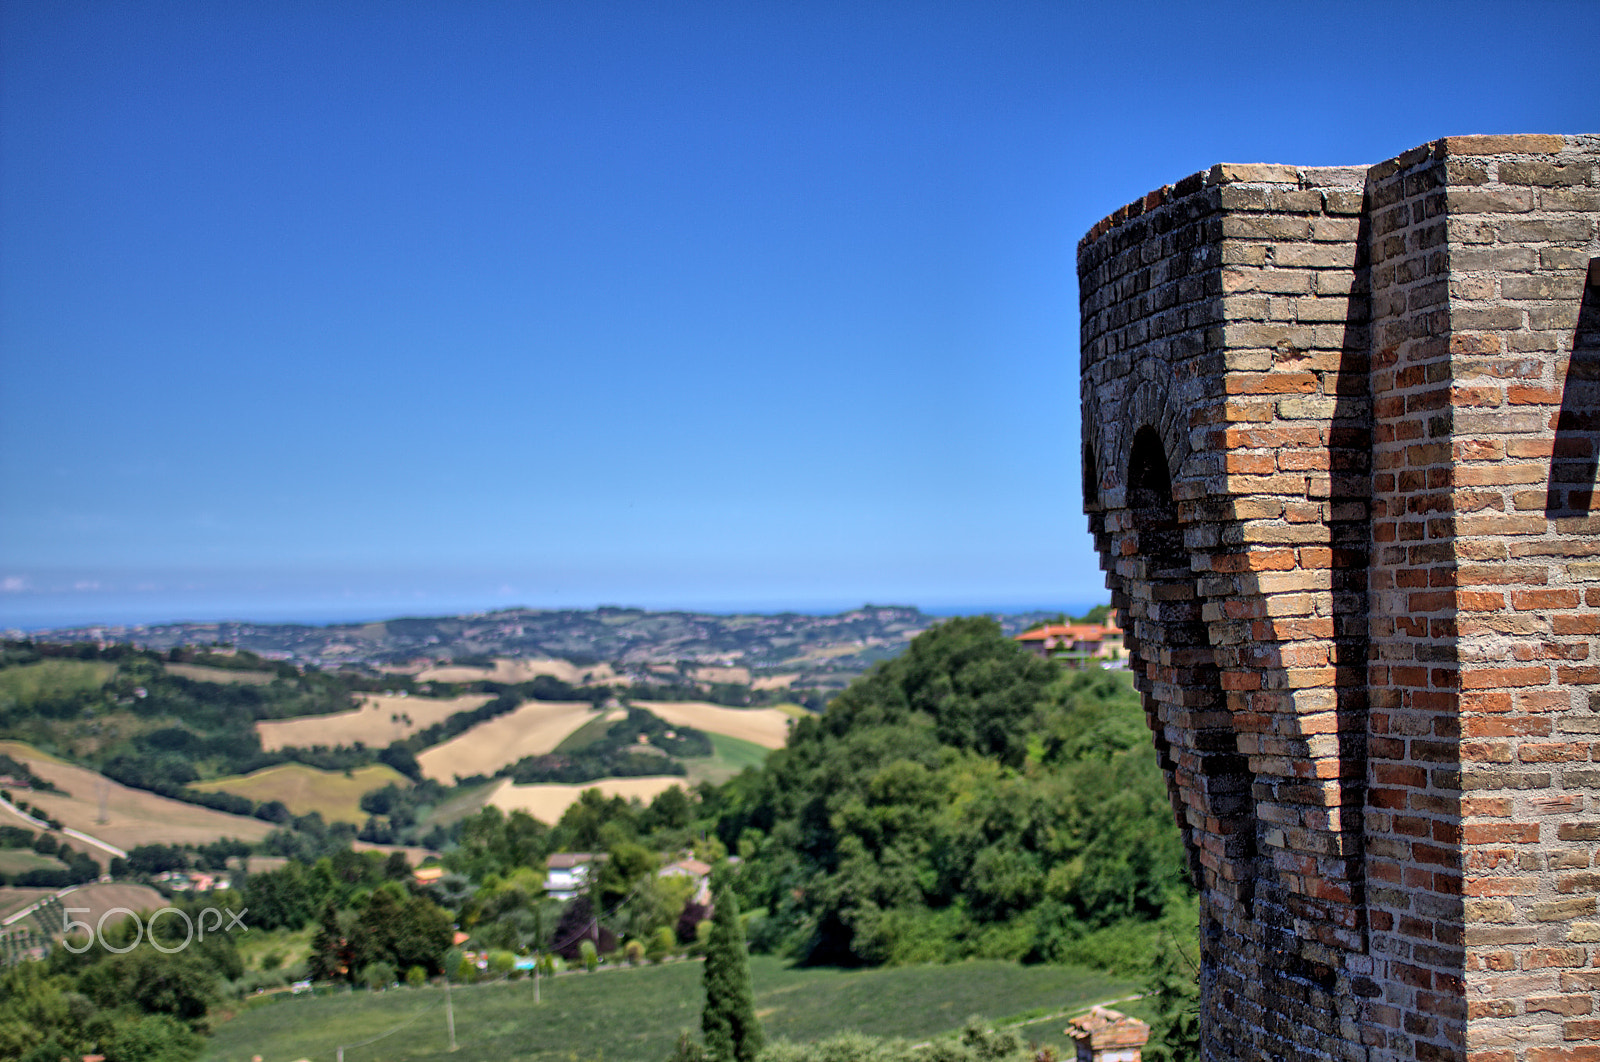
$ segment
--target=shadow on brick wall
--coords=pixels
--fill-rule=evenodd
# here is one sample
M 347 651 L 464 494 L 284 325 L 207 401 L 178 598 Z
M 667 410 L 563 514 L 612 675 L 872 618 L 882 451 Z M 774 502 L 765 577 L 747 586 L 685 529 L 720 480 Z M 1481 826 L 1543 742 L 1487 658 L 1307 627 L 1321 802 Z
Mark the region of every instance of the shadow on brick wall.
M 1591 259 L 1574 337 L 1573 350 L 1565 380 L 1552 455 L 1546 501 L 1546 517 L 1551 518 L 1587 516 L 1594 511 L 1597 473 L 1600 469 L 1600 258 Z

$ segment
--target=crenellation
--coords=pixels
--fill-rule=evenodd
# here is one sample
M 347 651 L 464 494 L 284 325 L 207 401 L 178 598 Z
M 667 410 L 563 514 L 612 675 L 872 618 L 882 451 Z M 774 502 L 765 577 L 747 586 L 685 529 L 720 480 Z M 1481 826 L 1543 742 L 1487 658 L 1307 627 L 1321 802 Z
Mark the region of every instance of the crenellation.
M 1591 641 L 1600 631 L 1600 518 L 1590 515 L 1600 454 L 1600 137 L 1448 137 L 1363 169 L 1222 164 L 1165 187 L 1097 224 L 1081 243 L 1086 509 L 1140 671 L 1136 676 L 1202 897 L 1205 1058 L 1436 1058 L 1531 1062 L 1575 1049 L 1600 1058 L 1600 967 L 1596 820 L 1585 818 L 1600 782 L 1600 666 Z

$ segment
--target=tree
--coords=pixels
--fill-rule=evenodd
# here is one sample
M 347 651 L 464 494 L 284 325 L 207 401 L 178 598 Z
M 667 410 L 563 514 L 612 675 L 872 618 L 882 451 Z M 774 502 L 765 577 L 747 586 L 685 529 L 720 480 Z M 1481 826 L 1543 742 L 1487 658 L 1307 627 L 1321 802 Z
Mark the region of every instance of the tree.
M 352 953 L 339 922 L 337 910 L 331 900 L 325 903 L 318 929 L 312 938 L 310 955 L 308 959 L 308 973 L 312 980 L 333 980 L 346 976 L 352 966 Z
M 754 1062 L 765 1043 L 760 1021 L 756 1017 L 745 937 L 736 899 L 731 889 L 724 886 L 718 889 L 714 897 L 713 927 L 708 942 L 704 971 L 705 1001 L 702 1017 L 702 1031 L 707 1055 L 714 1062 Z

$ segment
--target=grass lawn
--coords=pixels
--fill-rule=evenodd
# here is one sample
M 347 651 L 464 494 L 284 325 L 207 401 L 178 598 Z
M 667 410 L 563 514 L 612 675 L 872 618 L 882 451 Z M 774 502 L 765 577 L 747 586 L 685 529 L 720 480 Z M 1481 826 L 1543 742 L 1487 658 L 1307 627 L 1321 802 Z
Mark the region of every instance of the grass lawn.
M 555 748 L 554 752 L 566 754 L 574 753 L 603 739 L 614 722 L 610 717 L 610 713 L 605 713 L 589 721 L 569 735 Z
M 974 1013 L 998 1022 L 1032 1012 L 1078 1011 L 1137 990 L 1128 983 L 1086 969 L 987 962 L 863 971 L 790 967 L 768 956 L 751 959 L 757 1008 L 769 1037 L 810 1041 L 848 1030 L 921 1040 L 952 1032 Z M 674 962 L 661 966 L 567 975 L 542 981 L 542 1004 L 533 1004 L 534 984 L 524 981 L 458 988 L 452 991 L 459 1058 L 519 1062 L 665 1062 L 681 1029 L 697 1033 L 702 996 L 700 963 Z M 314 997 L 275 996 L 216 1026 L 204 1058 L 210 1062 L 242 1062 L 257 1054 L 267 1058 L 332 1059 L 340 1045 L 356 1044 L 394 1030 L 393 1034 L 364 1047 L 347 1047 L 344 1062 L 417 1062 L 449 1059 L 442 987 L 359 992 Z M 1055 1032 L 1036 1036 L 1042 1042 L 1062 1044 L 1064 1018 L 1040 1024 Z
M 12 875 L 34 870 L 58 870 L 64 868 L 64 864 L 53 858 L 43 856 L 29 849 L 0 849 L 0 873 Z
M 689 773 L 688 780 L 692 785 L 706 780 L 719 784 L 736 775 L 748 766 L 760 766 L 764 762 L 770 750 L 751 742 L 721 734 L 706 732 L 714 748 L 714 756 L 705 758 L 684 758 L 683 762 Z
M 269 931 L 259 929 L 244 933 L 235 934 L 233 938 L 239 957 L 247 970 L 265 970 L 267 956 L 276 955 L 279 959 L 277 968 L 290 967 L 309 957 L 311 940 L 316 930 L 314 926 L 307 926 L 297 930 L 280 929 Z
M 260 802 L 279 800 L 295 815 L 303 815 L 315 810 L 328 822 L 340 821 L 362 825 L 368 816 L 359 806 L 362 794 L 389 784 L 410 785 L 405 777 L 386 765 L 369 765 L 346 772 L 321 770 L 297 763 L 286 763 L 266 768 L 246 775 L 225 777 L 192 784 L 192 788 L 207 792 L 224 791 Z

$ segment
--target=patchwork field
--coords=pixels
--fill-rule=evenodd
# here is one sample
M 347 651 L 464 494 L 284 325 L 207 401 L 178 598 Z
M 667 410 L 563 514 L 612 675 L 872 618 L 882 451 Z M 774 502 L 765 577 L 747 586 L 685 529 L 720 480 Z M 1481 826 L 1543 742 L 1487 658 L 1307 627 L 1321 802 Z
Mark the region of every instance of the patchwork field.
M 30 802 L 64 824 L 126 850 L 147 843 L 203 843 L 227 837 L 250 841 L 262 840 L 275 826 L 257 819 L 229 814 L 167 798 L 116 783 L 93 771 L 58 761 L 20 742 L 0 741 L 0 752 L 27 763 L 35 774 L 55 784 L 69 795 L 35 792 L 28 797 Z M 98 822 L 102 785 L 106 795 L 107 823 Z M 73 847 L 101 859 L 99 850 L 69 839 Z
M 70 890 L 61 897 L 62 906 L 75 908 L 72 917 L 97 926 L 101 917 L 118 908 L 133 912 L 155 911 L 168 905 L 166 899 L 159 891 L 147 886 L 126 884 L 92 883 Z M 107 926 L 112 924 L 118 919 L 108 919 Z M 87 914 L 75 909 L 88 908 Z
M 104 883 L 92 883 L 64 890 L 59 900 L 63 906 L 73 908 L 71 918 L 96 926 L 108 912 L 119 909 L 135 913 L 156 910 L 166 906 L 166 900 L 159 891 L 146 886 Z M 40 888 L 0 888 L 0 918 L 6 918 L 54 894 L 57 890 Z M 126 916 L 106 920 L 108 927 Z M 30 917 L 25 920 L 31 923 L 35 919 Z
M 787 689 L 802 675 L 798 672 L 767 675 L 756 678 L 751 684 L 753 690 L 761 691 L 777 689 Z
M 760 766 L 765 760 L 770 750 L 754 743 L 716 733 L 709 733 L 709 738 L 715 751 L 715 756 L 704 758 L 685 758 L 683 762 L 688 771 L 688 781 L 692 784 L 708 781 L 714 784 L 721 784 L 750 766 Z
M 368 814 L 360 809 L 359 800 L 364 793 L 390 784 L 409 785 L 408 779 L 392 768 L 380 764 L 361 767 L 347 773 L 321 770 L 300 763 L 289 763 L 272 766 L 249 774 L 193 783 L 192 788 L 208 792 L 227 792 L 259 802 L 279 800 L 295 815 L 304 815 L 316 810 L 327 822 L 342 821 L 360 825 L 366 821 Z
M 493 698 L 488 694 L 471 694 L 449 699 L 371 694 L 364 694 L 360 707 L 353 711 L 326 715 L 259 721 L 255 725 L 265 751 L 275 751 L 281 748 L 350 745 L 359 742 L 369 747 L 383 747 L 444 720 L 456 713 L 475 709 Z
M 692 669 L 692 677 L 698 681 L 714 683 L 726 683 L 746 685 L 751 684 L 751 673 L 749 668 L 741 666 L 718 667 L 714 666 L 700 666 Z
M 249 1008 L 217 1027 L 203 1058 L 215 1062 L 249 1057 L 330 1059 L 339 1046 L 371 1040 L 410 1021 L 403 1033 L 344 1051 L 345 1062 L 420 1062 L 461 1058 L 521 1062 L 569 1062 L 574 1059 L 604 1059 L 608 1062 L 657 1062 L 670 1056 L 681 1029 L 699 1030 L 702 963 L 673 962 L 662 965 L 542 979 L 542 1003 L 534 1005 L 534 985 L 526 980 L 454 989 L 452 995 L 458 1055 L 449 1054 L 442 990 L 435 987 L 297 997 L 285 995 Z M 769 1041 L 782 1038 L 804 1043 L 849 1031 L 921 1041 L 953 1033 L 974 1013 L 1011 1025 L 1034 1015 L 1056 1015 L 1029 1028 L 1030 1038 L 1073 1051 L 1063 1031 L 1067 1017 L 1138 990 L 1128 982 L 1082 968 L 978 961 L 954 965 L 865 970 L 789 966 L 767 955 L 750 959 L 755 1003 Z
M 266 685 L 275 680 L 277 676 L 269 672 L 237 670 L 200 665 L 173 663 L 167 663 L 164 669 L 171 674 L 194 681 L 221 684 Z
M 485 722 L 419 754 L 417 760 L 425 776 L 449 784 L 458 776 L 488 775 L 525 757 L 551 753 L 566 738 L 594 718 L 595 714 L 588 702 L 554 702 L 528 701 L 513 711 Z
M 47 659 L 0 671 L 0 702 L 31 704 L 42 699 L 54 699 L 97 690 L 115 673 L 115 664 L 102 661 L 83 661 L 59 659 Z
M 790 715 L 776 708 L 752 709 L 738 709 L 700 702 L 632 701 L 635 707 L 646 709 L 666 722 L 741 739 L 771 749 L 782 748 L 787 740 Z
M 609 662 L 586 667 L 581 667 L 560 659 L 524 659 L 496 658 L 493 667 L 458 665 L 443 666 L 426 669 L 415 677 L 418 682 L 432 681 L 454 683 L 489 681 L 505 683 L 518 683 L 527 682 L 541 675 L 547 675 L 572 685 L 589 684 L 593 685 L 604 684 L 617 678 Z
M 626 799 L 637 798 L 646 805 L 667 788 L 688 784 L 685 778 L 674 776 L 650 776 L 634 778 L 611 778 L 575 785 L 541 784 L 518 786 L 506 780 L 485 801 L 505 811 L 522 810 L 542 822 L 554 825 L 585 789 L 599 789 L 605 797 L 620 796 Z

